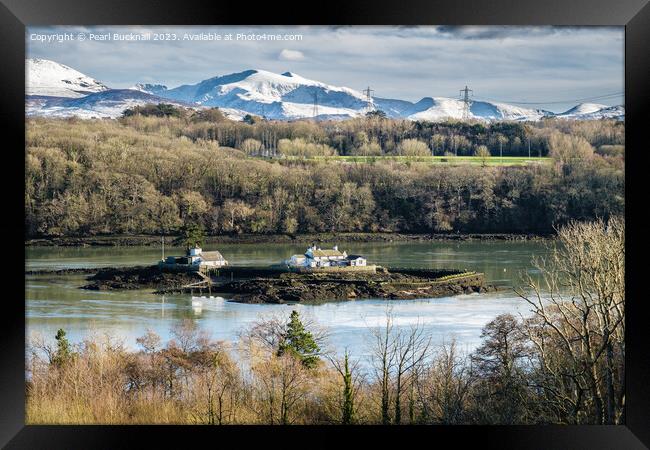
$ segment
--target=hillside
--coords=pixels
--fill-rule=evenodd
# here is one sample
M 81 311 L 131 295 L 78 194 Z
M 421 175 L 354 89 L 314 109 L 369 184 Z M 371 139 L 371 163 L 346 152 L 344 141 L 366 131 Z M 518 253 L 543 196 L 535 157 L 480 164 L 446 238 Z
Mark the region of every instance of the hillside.
M 105 91 L 109 89 L 104 84 L 80 72 L 65 65 L 48 60 L 42 59 L 26 59 L 26 95 L 32 95 L 77 98 L 93 93 Z

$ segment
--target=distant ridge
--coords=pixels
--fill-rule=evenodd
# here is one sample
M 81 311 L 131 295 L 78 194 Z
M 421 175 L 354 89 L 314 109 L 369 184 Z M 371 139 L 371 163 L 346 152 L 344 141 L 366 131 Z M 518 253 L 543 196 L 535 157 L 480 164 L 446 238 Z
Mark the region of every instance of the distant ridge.
M 192 84 L 187 84 L 170 89 L 161 84 L 137 83 L 129 89 L 109 89 L 106 85 L 71 68 L 52 61 L 35 59 L 26 61 L 28 69 L 27 86 L 27 113 L 31 115 L 64 117 L 75 115 L 83 118 L 98 117 L 118 117 L 126 108 L 153 102 L 168 102 L 195 108 L 218 107 L 230 118 L 239 120 L 248 113 L 276 120 L 293 120 L 311 118 L 318 120 L 351 118 L 363 116 L 369 111 L 367 97 L 361 92 L 350 88 L 336 86 L 309 79 L 288 71 L 281 74 L 255 69 L 217 76 Z M 572 120 L 594 120 L 606 118 L 624 120 L 624 106 L 609 106 L 585 102 L 559 114 L 544 110 L 527 108 L 498 102 L 474 101 L 469 108 L 468 119 L 483 121 L 533 121 L 553 117 Z M 388 117 L 424 121 L 462 120 L 464 103 L 458 99 L 439 97 L 426 97 L 417 102 L 376 97 L 371 99 L 370 110 L 382 110 Z M 315 102 L 319 116 L 313 118 Z

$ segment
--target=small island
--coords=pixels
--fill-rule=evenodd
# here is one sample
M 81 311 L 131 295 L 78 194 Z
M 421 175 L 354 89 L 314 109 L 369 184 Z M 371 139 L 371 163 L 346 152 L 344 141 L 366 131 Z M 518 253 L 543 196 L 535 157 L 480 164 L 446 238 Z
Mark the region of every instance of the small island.
M 316 302 L 370 298 L 401 299 L 430 298 L 473 293 L 481 293 L 496 290 L 494 286 L 487 284 L 483 273 L 451 269 L 404 268 L 388 268 L 373 264 L 367 264 L 366 258 L 360 255 L 349 255 L 335 246 L 327 251 L 313 245 L 302 255 L 294 255 L 273 267 L 242 267 L 228 264 L 219 251 L 205 252 L 199 247 L 188 248 L 186 257 L 167 257 L 157 265 L 120 268 L 110 268 L 100 269 L 87 279 L 92 282 L 81 288 L 96 290 L 131 289 L 153 288 L 155 293 L 222 294 L 237 302 L 258 303 Z

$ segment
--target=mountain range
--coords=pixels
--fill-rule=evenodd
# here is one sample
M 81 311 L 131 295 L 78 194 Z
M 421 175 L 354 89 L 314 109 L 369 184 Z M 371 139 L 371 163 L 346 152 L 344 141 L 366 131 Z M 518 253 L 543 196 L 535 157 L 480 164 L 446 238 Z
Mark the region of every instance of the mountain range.
M 27 59 L 26 64 L 26 109 L 28 115 L 61 117 L 76 116 L 83 118 L 119 117 L 126 108 L 149 103 L 171 103 L 179 106 L 196 108 L 219 107 L 230 119 L 241 120 L 247 113 L 275 120 L 294 120 L 313 117 L 318 120 L 341 119 L 363 116 L 370 110 L 382 110 L 388 117 L 415 120 L 439 121 L 465 118 L 486 121 L 535 121 L 545 117 L 587 120 L 606 118 L 624 120 L 624 106 L 609 106 L 591 103 L 582 103 L 562 113 L 555 113 L 540 109 L 530 109 L 498 102 L 472 101 L 466 116 L 463 100 L 441 97 L 426 97 L 415 103 L 403 100 L 372 97 L 369 106 L 367 97 L 361 92 L 350 88 L 334 86 L 306 78 L 291 72 L 279 74 L 263 70 L 248 70 L 207 79 L 194 84 L 183 85 L 170 89 L 166 85 L 138 83 L 127 89 L 111 89 L 103 83 L 62 64 L 44 59 Z

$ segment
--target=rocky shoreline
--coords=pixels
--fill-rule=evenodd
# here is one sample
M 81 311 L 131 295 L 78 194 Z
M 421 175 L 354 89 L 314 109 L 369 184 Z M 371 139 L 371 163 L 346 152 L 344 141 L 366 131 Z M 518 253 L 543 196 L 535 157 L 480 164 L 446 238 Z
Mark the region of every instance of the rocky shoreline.
M 87 278 L 90 283 L 81 287 L 82 289 L 93 290 L 130 290 L 150 288 L 158 290 L 161 289 L 179 289 L 188 284 L 197 282 L 202 280 L 198 274 L 194 273 L 179 272 L 175 273 L 165 272 L 161 272 L 157 266 L 134 266 L 136 267 L 112 268 L 102 268 L 97 270 L 95 274 Z
M 258 279 L 238 281 L 226 283 L 213 292 L 223 291 L 232 294 L 233 301 L 248 303 L 256 303 L 319 302 L 335 300 L 348 300 L 370 298 L 403 299 L 431 298 L 463 294 L 488 292 L 496 289 L 486 284 L 483 274 L 461 273 L 441 279 L 418 277 L 397 273 L 386 273 L 362 277 L 352 277 L 340 274 L 323 276 L 300 274 L 287 274 L 274 279 Z
M 156 294 L 171 293 L 207 292 L 228 295 L 232 301 L 250 303 L 320 302 L 326 301 L 371 298 L 400 299 L 430 298 L 463 294 L 491 292 L 497 288 L 487 283 L 483 274 L 453 270 L 383 268 L 376 273 L 295 273 L 276 268 L 229 268 L 212 278 L 209 286 L 196 287 L 196 283 L 205 279 L 195 273 L 176 273 L 162 272 L 155 266 L 139 266 L 128 268 L 102 268 L 86 279 L 91 282 L 81 289 L 98 290 L 137 289 L 152 288 Z
M 289 235 L 285 234 L 261 235 L 253 235 L 249 234 L 210 236 L 206 236 L 206 244 L 227 244 L 231 243 L 246 244 L 273 243 L 369 242 L 395 242 L 458 241 L 484 240 L 501 241 L 519 241 L 542 240 L 548 239 L 550 236 L 535 234 L 492 233 L 486 234 L 468 233 L 405 234 L 401 233 L 318 233 L 312 234 Z M 110 235 L 106 236 L 56 237 L 29 238 L 25 240 L 25 246 L 95 247 L 106 246 L 159 246 L 162 238 L 158 235 Z M 178 236 L 166 236 L 166 244 L 171 244 Z

